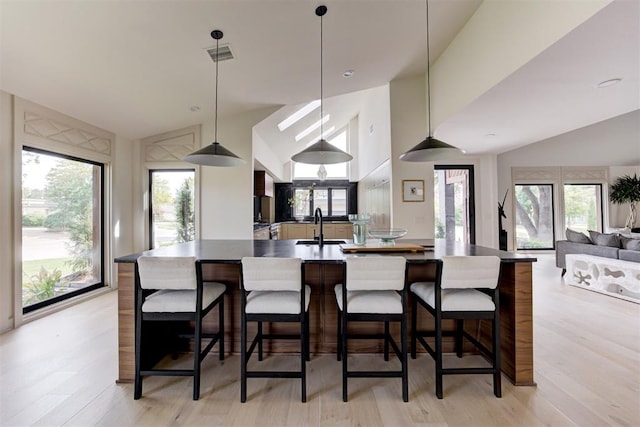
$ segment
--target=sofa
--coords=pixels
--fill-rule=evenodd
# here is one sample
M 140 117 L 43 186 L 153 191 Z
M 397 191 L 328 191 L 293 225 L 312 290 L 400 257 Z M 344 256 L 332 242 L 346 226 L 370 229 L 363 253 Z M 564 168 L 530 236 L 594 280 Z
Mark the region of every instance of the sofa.
M 633 238 L 614 233 L 606 234 L 593 231 L 589 231 L 589 236 L 567 228 L 566 235 L 568 240 L 561 240 L 556 242 L 556 266 L 562 269 L 562 277 L 566 272 L 566 254 L 583 254 L 640 263 L 640 239 Z

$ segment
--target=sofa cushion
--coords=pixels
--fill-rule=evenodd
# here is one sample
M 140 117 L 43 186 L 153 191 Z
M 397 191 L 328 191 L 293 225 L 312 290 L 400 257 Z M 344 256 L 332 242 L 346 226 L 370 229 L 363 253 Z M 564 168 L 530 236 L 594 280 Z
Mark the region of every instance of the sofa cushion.
M 567 227 L 566 232 L 566 237 L 569 242 L 580 243 L 588 244 L 592 244 L 592 242 L 584 233 L 578 232 Z
M 634 250 L 620 249 L 619 252 L 619 259 L 623 261 L 630 261 L 640 263 L 640 250 Z
M 606 234 L 591 230 L 589 230 L 590 239 L 595 245 L 602 246 L 606 246 L 620 248 L 620 242 L 617 234 Z
M 636 239 L 630 238 L 623 236 L 619 236 L 620 242 L 620 247 L 623 249 L 629 250 L 640 251 L 640 239 Z
M 585 244 L 569 242 L 564 240 L 556 242 L 556 266 L 560 268 L 566 268 L 566 260 L 565 258 L 566 254 L 581 254 L 592 255 L 615 259 L 618 258 L 619 247 L 600 246 L 592 244 Z

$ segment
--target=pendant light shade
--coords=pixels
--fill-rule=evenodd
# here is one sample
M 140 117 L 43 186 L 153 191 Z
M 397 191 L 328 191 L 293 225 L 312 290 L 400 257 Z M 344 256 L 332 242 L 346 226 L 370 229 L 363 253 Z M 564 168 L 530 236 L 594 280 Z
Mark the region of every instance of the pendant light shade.
M 184 160 L 190 163 L 211 166 L 227 167 L 245 164 L 244 160 L 240 158 L 217 142 L 213 142 L 213 143 L 184 157 Z
M 215 88 L 215 105 L 214 136 L 214 140 L 211 144 L 184 157 L 183 160 L 187 162 L 201 165 L 223 167 L 239 166 L 245 164 L 245 161 L 221 145 L 217 140 L 217 119 L 218 97 L 218 66 L 219 60 L 218 56 L 219 48 L 219 41 L 223 36 L 222 31 L 218 30 L 211 31 L 211 37 L 216 40 L 216 52 L 215 61 L 216 65 Z
M 354 157 L 327 142 L 323 137 L 324 136 L 323 125 L 323 57 L 323 32 L 322 17 L 327 13 L 327 6 L 318 6 L 315 11 L 316 15 L 320 17 L 320 39 L 321 43 L 320 54 L 320 116 L 321 120 L 320 131 L 321 139 L 304 150 L 291 157 L 292 161 L 309 164 L 332 164 L 348 162 Z
M 399 156 L 399 160 L 411 162 L 425 162 L 450 159 L 458 157 L 462 155 L 463 151 L 451 145 L 437 139 L 433 138 L 431 126 L 430 97 L 430 83 L 429 60 L 429 5 L 428 0 L 426 0 L 426 18 L 427 64 L 427 102 L 428 124 L 428 136 L 422 141 L 408 151 Z
M 300 152 L 291 157 L 292 160 L 300 163 L 313 164 L 330 164 L 343 163 L 354 159 L 351 155 L 341 150 L 335 146 L 329 143 L 324 139 L 322 139 Z
M 412 162 L 424 162 L 450 159 L 458 157 L 462 154 L 461 150 L 451 145 L 430 136 L 428 137 L 408 151 L 400 155 L 399 159 L 403 161 Z

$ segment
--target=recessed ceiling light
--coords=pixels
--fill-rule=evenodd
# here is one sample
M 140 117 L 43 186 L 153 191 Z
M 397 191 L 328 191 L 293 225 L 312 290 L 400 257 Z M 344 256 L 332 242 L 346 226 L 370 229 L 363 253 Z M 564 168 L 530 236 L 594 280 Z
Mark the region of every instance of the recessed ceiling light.
M 343 77 L 345 78 L 349 78 L 353 76 L 354 74 L 354 70 L 347 70 L 343 73 Z
M 620 82 L 621 82 L 622 79 L 620 78 L 614 78 L 612 79 L 606 80 L 601 82 L 596 86 L 599 88 L 603 88 L 614 85 Z
M 281 132 L 283 131 L 301 119 L 308 114 L 316 109 L 320 106 L 320 100 L 314 100 L 301 108 L 282 121 L 277 125 Z
M 296 143 L 302 139 L 318 128 L 323 124 L 324 124 L 329 121 L 331 115 L 327 114 L 320 120 L 319 120 L 295 136 Z
M 200 109 L 200 107 L 196 105 L 190 107 L 190 111 L 195 112 L 199 111 Z
M 494 137 L 497 135 L 494 133 L 488 133 L 484 135 L 487 137 Z

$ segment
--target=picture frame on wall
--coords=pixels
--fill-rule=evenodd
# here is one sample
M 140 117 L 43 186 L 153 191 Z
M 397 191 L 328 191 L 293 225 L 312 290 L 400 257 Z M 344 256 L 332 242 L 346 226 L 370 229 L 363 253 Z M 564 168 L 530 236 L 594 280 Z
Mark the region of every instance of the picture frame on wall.
M 403 198 L 403 202 L 424 202 L 424 180 L 402 180 Z

